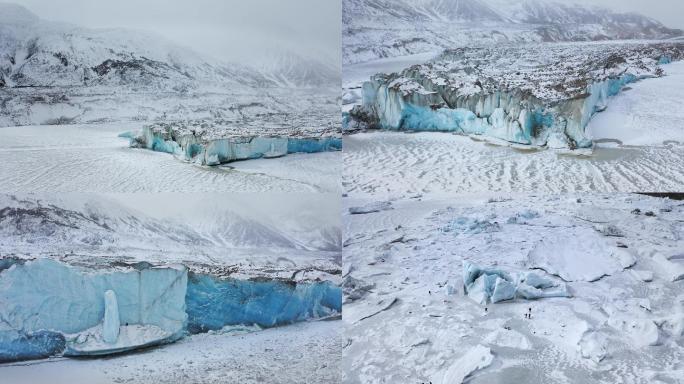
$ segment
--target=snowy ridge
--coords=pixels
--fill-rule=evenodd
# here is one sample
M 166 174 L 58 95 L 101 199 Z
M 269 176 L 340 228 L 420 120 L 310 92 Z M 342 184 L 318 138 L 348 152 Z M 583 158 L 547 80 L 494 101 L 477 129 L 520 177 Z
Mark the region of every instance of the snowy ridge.
M 234 63 L 223 63 L 205 58 L 190 49 L 178 46 L 160 36 L 147 32 L 118 29 L 89 29 L 62 23 L 43 21 L 23 7 L 13 4 L 0 3 L 0 12 L 3 16 L 0 20 L 0 83 L 6 87 L 95 86 L 123 86 L 133 88 L 150 88 L 162 90 L 179 90 L 183 87 L 195 88 L 212 84 L 223 87 L 276 87 L 327 86 L 334 85 L 335 71 L 312 58 L 305 58 L 284 52 L 278 55 L 273 65 L 260 73 L 249 67 Z M 318 75 L 311 78 L 305 78 L 303 74 Z
M 361 62 L 387 57 L 413 54 L 476 44 L 486 44 L 496 42 L 517 42 L 587 41 L 623 39 L 659 39 L 683 35 L 682 31 L 668 28 L 657 21 L 638 14 L 617 12 L 599 7 L 542 0 L 511 1 L 507 0 L 421 0 L 417 1 L 399 0 L 344 0 L 343 5 L 343 63 L 348 64 Z
M 262 108 L 244 113 L 256 118 L 261 114 L 308 114 L 304 110 L 315 100 L 324 107 L 319 110 L 333 121 L 340 78 L 339 69 L 320 57 L 305 57 L 284 51 L 275 53 L 269 65 L 228 63 L 206 57 L 151 33 L 118 29 L 89 29 L 67 24 L 41 20 L 23 7 L 2 3 L 0 8 L 0 97 L 3 107 L 0 111 L 0 126 L 84 123 L 99 123 L 111 121 L 169 121 L 192 118 L 211 118 L 232 116 L 241 105 L 261 104 Z
M 0 256 L 15 256 L 25 258 L 43 257 L 56 258 L 80 265 L 96 265 L 105 266 L 120 262 L 129 263 L 138 261 L 161 264 L 182 263 L 196 271 L 226 274 L 266 275 L 291 277 L 294 271 L 311 268 L 333 273 L 339 269 L 339 228 L 321 228 L 303 235 L 310 228 L 292 223 L 286 227 L 275 227 L 266 219 L 251 219 L 225 209 L 216 210 L 200 223 L 185 223 L 178 219 L 157 219 L 123 206 L 117 202 L 101 198 L 93 199 L 86 196 L 65 194 L 60 197 L 0 195 Z M 239 265 L 246 264 L 239 268 L 225 270 L 226 265 Z M 307 279 L 306 274 L 296 277 Z

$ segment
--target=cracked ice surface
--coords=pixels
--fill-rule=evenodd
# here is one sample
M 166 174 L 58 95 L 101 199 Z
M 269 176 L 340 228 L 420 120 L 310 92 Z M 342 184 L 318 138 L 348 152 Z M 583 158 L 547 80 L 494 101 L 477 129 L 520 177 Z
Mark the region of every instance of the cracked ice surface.
M 467 383 L 515 382 L 615 383 L 628 376 L 635 382 L 675 382 L 684 376 L 682 339 L 684 328 L 684 298 L 674 272 L 682 266 L 684 204 L 679 201 L 628 194 L 570 194 L 556 196 L 498 195 L 490 193 L 489 197 L 473 196 L 390 199 L 394 209 L 359 215 L 345 214 L 344 266 L 345 292 L 344 317 L 349 341 L 343 352 L 344 383 L 401 382 L 441 382 L 447 375 L 456 371 L 455 364 L 483 368 L 470 372 Z M 566 284 L 573 297 L 546 297 L 532 301 L 521 297 L 484 305 L 464 292 L 463 262 L 506 275 L 526 274 L 526 282 L 541 287 Z M 499 231 L 444 230 L 454 222 L 499 224 Z M 385 200 L 348 196 L 343 206 L 359 206 Z M 546 267 L 573 281 L 567 281 L 536 268 L 534 260 L 543 253 Z M 603 229 L 608 226 L 618 229 L 621 237 Z M 487 348 L 494 357 L 487 365 Z M 523 316 L 531 310 L 530 320 Z

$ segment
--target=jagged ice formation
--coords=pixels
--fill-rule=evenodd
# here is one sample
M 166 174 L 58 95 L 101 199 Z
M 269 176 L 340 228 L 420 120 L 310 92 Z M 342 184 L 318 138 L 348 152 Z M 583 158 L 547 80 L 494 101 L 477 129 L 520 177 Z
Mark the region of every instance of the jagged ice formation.
M 607 107 L 609 97 L 619 93 L 626 84 L 645 78 L 662 76 L 665 71 L 659 66 L 682 58 L 684 47 L 682 43 L 621 43 L 610 43 L 525 45 L 453 49 L 444 51 L 439 57 L 427 63 L 410 67 L 399 73 L 373 75 L 363 86 L 363 104 L 354 108 L 344 123 L 348 127 L 354 124 L 383 129 L 425 131 L 445 131 L 488 136 L 518 144 L 575 149 L 592 147 L 592 141 L 584 129 L 593 115 Z
M 251 119 L 229 120 L 224 119 L 210 120 L 196 120 L 168 123 L 158 123 L 146 126 L 139 132 L 124 132 L 119 136 L 131 139 L 129 145 L 178 155 L 186 160 L 206 165 L 216 165 L 237 160 L 280 157 L 290 153 L 308 153 L 341 150 L 342 141 L 337 128 L 332 125 L 324 126 L 310 118 L 294 119 L 291 125 L 285 126 L 278 121 L 284 117 L 280 115 L 278 119 L 256 121 Z
M 48 258 L 29 261 L 18 259 L 3 259 L 0 271 L 0 362 L 42 358 L 62 354 L 66 356 L 106 355 L 175 341 L 187 334 L 220 329 L 227 325 L 248 324 L 269 327 L 334 315 L 341 313 L 341 289 L 330 282 L 294 282 L 263 279 L 259 281 L 228 279 L 199 274 L 189 274 L 186 266 L 176 265 L 154 267 L 146 263 L 98 268 L 75 267 Z

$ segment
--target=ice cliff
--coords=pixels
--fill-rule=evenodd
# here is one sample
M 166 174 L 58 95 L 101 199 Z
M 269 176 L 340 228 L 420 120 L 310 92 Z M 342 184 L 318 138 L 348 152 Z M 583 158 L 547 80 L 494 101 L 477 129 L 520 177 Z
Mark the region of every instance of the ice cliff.
M 324 282 L 296 282 L 269 280 L 227 280 L 202 274 L 190 274 L 183 265 L 154 267 L 147 264 L 121 265 L 102 268 L 89 268 L 73 266 L 49 259 L 30 261 L 5 258 L 0 270 L 0 362 L 40 358 L 56 355 L 75 356 L 112 354 L 175 341 L 186 334 L 220 329 L 225 325 L 245 324 L 269 327 L 333 315 L 341 312 L 341 289 L 333 284 Z
M 584 129 L 592 116 L 607 107 L 609 98 L 620 92 L 627 84 L 645 78 L 662 76 L 664 72 L 660 65 L 683 58 L 684 44 L 680 43 L 622 43 L 533 45 L 448 49 L 431 62 L 410 67 L 399 73 L 377 74 L 363 84 L 363 104 L 354 108 L 345 121 L 346 128 L 353 126 L 399 130 L 426 131 L 445 131 L 486 136 L 518 144 L 575 149 L 592 147 L 592 140 Z
M 292 153 L 309 153 L 338 150 L 342 149 L 342 140 L 334 126 L 322 126 L 320 121 L 305 121 L 298 125 L 285 126 L 275 121 L 271 122 L 264 120 L 257 121 L 217 119 L 219 120 L 197 120 L 168 123 L 158 123 L 146 126 L 139 132 L 124 132 L 120 136 L 129 139 L 131 147 L 139 147 L 178 155 L 184 159 L 204 165 L 216 165 L 238 160 L 280 157 Z

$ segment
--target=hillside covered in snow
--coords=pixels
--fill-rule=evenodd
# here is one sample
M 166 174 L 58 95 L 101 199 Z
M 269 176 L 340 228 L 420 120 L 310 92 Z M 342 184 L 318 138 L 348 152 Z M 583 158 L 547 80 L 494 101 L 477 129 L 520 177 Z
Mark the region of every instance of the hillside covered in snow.
M 27 259 L 48 257 L 80 265 L 109 266 L 116 263 L 144 262 L 164 265 L 180 263 L 190 266 L 191 270 L 208 270 L 224 275 L 237 276 L 242 275 L 251 276 L 290 277 L 296 270 L 317 269 L 332 273 L 340 268 L 341 230 L 332 224 L 302 219 L 292 221 L 286 226 L 274 226 L 270 217 L 256 218 L 230 210 L 202 208 L 202 220 L 187 221 L 181 216 L 169 218 L 157 218 L 123 205 L 116 200 L 80 194 L 63 194 L 57 197 L 45 195 L 0 195 L 0 256 Z
M 2 3 L 0 7 L 0 105 L 0 126 L 82 123 L 95 123 L 111 121 L 161 121 L 190 119 L 239 118 L 287 114 L 286 120 L 298 120 L 298 115 L 311 115 L 311 105 L 316 103 L 322 127 L 338 120 L 336 91 L 339 87 L 340 67 L 325 60 L 285 51 L 274 53 L 269 65 L 249 65 L 225 62 L 202 55 L 151 33 L 124 29 L 90 29 L 68 24 L 42 20 L 25 8 L 17 5 Z
M 458 47 L 495 43 L 509 43 L 610 40 L 625 39 L 662 39 L 683 35 L 681 30 L 669 28 L 657 21 L 638 14 L 617 12 L 595 6 L 569 3 L 551 0 L 528 0 L 522 1 L 500 0 L 343 0 L 343 63 L 350 64 L 374 60 L 380 58 L 407 55 Z

